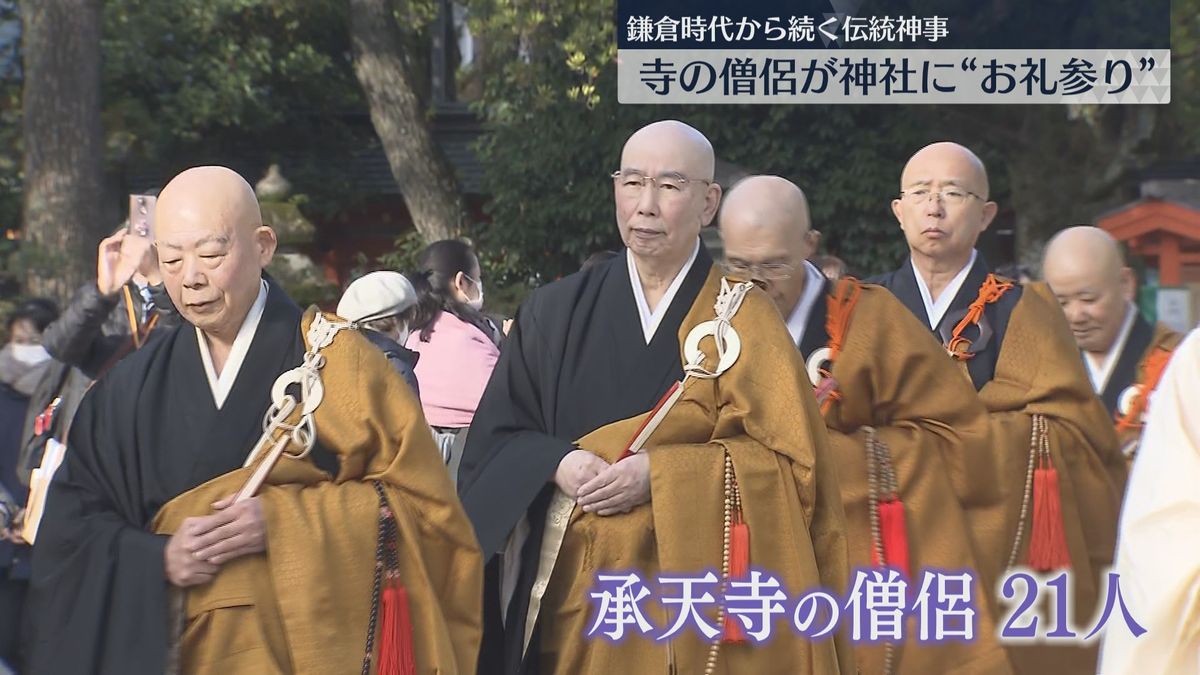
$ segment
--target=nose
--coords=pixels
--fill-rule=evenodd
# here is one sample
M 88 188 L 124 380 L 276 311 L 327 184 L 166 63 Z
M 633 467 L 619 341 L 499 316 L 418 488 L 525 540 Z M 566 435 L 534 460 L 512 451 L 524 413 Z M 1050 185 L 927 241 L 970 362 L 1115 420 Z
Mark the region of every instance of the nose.
M 638 215 L 645 216 L 654 217 L 658 215 L 658 190 L 655 183 L 647 181 L 638 197 L 637 210 Z
M 940 194 L 935 192 L 930 195 L 924 203 L 924 211 L 926 216 L 937 217 L 941 217 L 945 215 L 944 206 Z
M 182 283 L 184 287 L 191 289 L 199 288 L 205 285 L 206 279 L 199 267 L 198 261 L 195 257 L 189 256 L 185 256 L 183 262 L 183 269 L 181 277 Z
M 1068 302 L 1061 307 L 1071 327 L 1075 327 L 1086 323 L 1087 318 L 1086 313 L 1078 303 L 1074 302 Z

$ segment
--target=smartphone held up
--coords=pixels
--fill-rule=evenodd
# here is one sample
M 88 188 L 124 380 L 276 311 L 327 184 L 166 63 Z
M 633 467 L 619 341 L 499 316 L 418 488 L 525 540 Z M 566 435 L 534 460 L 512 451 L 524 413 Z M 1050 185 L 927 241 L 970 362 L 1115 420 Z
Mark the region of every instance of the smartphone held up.
M 153 235 L 154 212 L 157 199 L 154 195 L 130 194 L 129 221 L 129 233 L 136 236 L 152 239 Z

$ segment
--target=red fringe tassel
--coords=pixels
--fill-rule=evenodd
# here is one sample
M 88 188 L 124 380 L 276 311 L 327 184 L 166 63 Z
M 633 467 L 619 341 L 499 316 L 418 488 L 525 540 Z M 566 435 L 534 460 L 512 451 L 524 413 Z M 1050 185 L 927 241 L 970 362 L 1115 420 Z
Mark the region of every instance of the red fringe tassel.
M 887 566 L 898 569 L 907 578 L 911 578 L 910 572 L 909 549 L 904 508 L 903 504 L 898 498 L 878 502 L 878 519 L 880 528 L 881 546 L 883 550 Z M 872 566 L 879 567 L 883 563 L 878 558 L 876 548 L 872 547 L 871 555 L 872 559 Z
M 735 580 L 743 580 L 749 577 L 749 565 L 750 535 L 748 526 L 739 516 L 731 527 L 730 536 L 730 555 L 729 578 Z M 724 629 L 722 641 L 726 643 L 744 644 L 747 640 L 743 627 L 739 621 L 727 612 L 724 616 Z
M 1070 555 L 1066 541 L 1063 523 L 1058 472 L 1052 465 L 1047 468 L 1036 468 L 1034 472 L 1033 518 L 1029 558 L 1029 566 L 1035 570 L 1044 572 L 1071 567 Z
M 417 675 L 413 643 L 413 636 L 408 595 L 404 586 L 398 582 L 388 583 L 382 594 L 381 625 L 378 675 Z

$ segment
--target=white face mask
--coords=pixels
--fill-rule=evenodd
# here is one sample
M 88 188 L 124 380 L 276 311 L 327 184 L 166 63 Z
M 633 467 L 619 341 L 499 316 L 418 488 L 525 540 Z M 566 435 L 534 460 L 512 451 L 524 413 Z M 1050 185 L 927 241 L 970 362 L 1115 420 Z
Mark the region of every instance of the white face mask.
M 477 280 L 465 274 L 463 276 L 474 284 L 478 290 L 479 294 L 477 298 L 467 300 L 466 305 L 477 311 L 481 311 L 484 300 L 484 288 L 481 280 Z
M 10 346 L 12 355 L 14 359 L 27 365 L 34 366 L 49 360 L 51 356 L 41 344 L 11 344 Z
M 406 345 L 407 340 L 410 335 L 410 329 L 407 323 L 400 323 L 397 328 L 396 339 L 398 343 L 402 346 Z

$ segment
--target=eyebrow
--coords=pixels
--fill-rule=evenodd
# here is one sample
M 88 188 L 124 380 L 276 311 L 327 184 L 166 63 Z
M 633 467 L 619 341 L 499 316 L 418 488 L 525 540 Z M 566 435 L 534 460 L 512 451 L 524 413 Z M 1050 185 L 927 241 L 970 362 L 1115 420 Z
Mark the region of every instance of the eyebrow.
M 195 243 L 194 248 L 198 248 L 205 245 L 214 243 L 223 245 L 229 243 L 229 237 L 225 235 L 210 235 L 200 239 Z M 177 251 L 182 251 L 183 247 L 177 244 L 167 242 L 159 240 L 158 245 Z

